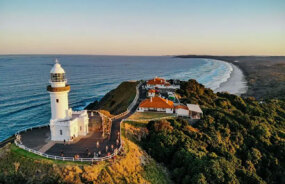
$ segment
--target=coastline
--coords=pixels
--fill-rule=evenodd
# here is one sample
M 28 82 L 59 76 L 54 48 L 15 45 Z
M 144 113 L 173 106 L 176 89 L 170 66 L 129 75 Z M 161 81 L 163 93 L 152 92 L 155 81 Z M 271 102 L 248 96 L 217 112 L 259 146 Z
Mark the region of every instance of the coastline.
M 233 69 L 228 80 L 220 84 L 220 85 L 216 90 L 215 88 L 214 92 L 228 92 L 239 96 L 243 94 L 246 94 L 248 89 L 247 80 L 246 82 L 245 76 L 242 70 L 237 66 L 232 63 L 224 61 L 222 61 L 231 65 L 232 69 Z

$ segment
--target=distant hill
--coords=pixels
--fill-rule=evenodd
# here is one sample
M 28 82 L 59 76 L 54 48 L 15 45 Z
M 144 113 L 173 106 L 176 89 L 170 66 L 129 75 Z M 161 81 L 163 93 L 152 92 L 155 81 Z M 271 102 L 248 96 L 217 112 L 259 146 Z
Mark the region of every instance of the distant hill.
M 127 108 L 132 102 L 136 95 L 136 87 L 138 83 L 139 82 L 131 82 L 127 81 L 129 82 L 123 82 L 116 88 L 107 93 L 100 101 L 96 101 L 88 105 L 85 109 L 90 110 L 98 110 L 100 109 L 108 111 L 112 114 L 114 115 L 119 114 L 127 110 Z
M 156 160 L 165 164 L 171 172 L 172 179 L 177 183 L 246 183 L 250 184 L 255 183 L 285 183 L 285 100 L 267 100 L 261 103 L 252 98 L 244 98 L 234 95 L 226 93 L 216 93 L 193 80 L 181 83 L 181 89 L 176 91 L 182 97 L 181 101 L 187 103 L 197 103 L 201 105 L 204 114 L 202 119 L 191 127 L 185 119 L 153 121 L 148 122 L 147 128 L 149 133 L 146 138 L 141 141 L 143 148 Z
M 183 55 L 175 57 L 184 58 L 205 58 L 221 60 L 229 62 L 234 64 L 241 68 L 245 75 L 248 82 L 249 87 L 246 96 L 252 96 L 260 100 L 265 99 L 276 98 L 280 98 L 285 99 L 285 56 L 221 56 L 199 55 Z

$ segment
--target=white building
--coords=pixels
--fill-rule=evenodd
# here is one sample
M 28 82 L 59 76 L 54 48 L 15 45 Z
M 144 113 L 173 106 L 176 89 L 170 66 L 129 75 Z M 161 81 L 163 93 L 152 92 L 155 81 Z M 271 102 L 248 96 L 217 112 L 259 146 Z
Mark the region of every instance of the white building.
M 173 113 L 174 111 L 174 106 L 173 102 L 167 99 L 162 98 L 157 96 L 153 97 L 151 97 L 148 99 L 143 100 L 140 104 L 137 110 L 139 112 L 153 111 L 160 112 L 169 113 Z
M 149 89 L 148 91 L 148 95 L 146 96 L 150 97 L 154 97 L 155 96 L 155 92 L 157 92 L 153 89 Z
M 151 89 L 155 88 L 166 89 L 179 89 L 180 87 L 180 85 L 172 85 L 164 79 L 163 78 L 155 77 L 154 79 L 148 80 L 146 84 L 146 88 Z
M 50 94 L 51 108 L 51 117 L 50 124 L 51 136 L 51 140 L 56 141 L 70 141 L 74 138 L 78 136 L 83 136 L 87 135 L 88 131 L 88 126 L 89 120 L 88 115 L 86 110 L 77 112 L 72 110 L 68 105 L 68 94 L 70 90 L 70 86 L 67 83 L 65 76 L 65 72 L 57 60 L 50 72 L 50 78 L 51 76 L 50 83 L 51 85 L 47 86 L 47 90 Z
M 175 106 L 175 112 L 177 115 L 178 116 L 190 117 L 192 119 L 200 119 L 203 113 L 200 107 L 198 106 L 200 105 L 192 104 L 187 104 L 187 106 L 186 106 L 182 104 Z
M 199 105 L 193 104 L 187 104 L 187 106 L 189 110 L 189 114 L 192 119 L 200 119 L 203 113 Z
M 175 106 L 175 112 L 177 115 L 178 116 L 182 116 L 189 117 L 189 110 L 187 106 L 183 105 L 180 104 L 180 105 Z

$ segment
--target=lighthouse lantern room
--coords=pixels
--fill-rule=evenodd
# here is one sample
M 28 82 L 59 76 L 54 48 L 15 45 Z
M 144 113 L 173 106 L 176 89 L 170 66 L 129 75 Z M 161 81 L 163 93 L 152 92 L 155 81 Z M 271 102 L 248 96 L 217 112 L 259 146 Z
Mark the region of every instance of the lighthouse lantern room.
M 50 72 L 50 85 L 47 86 L 47 90 L 50 94 L 51 114 L 50 126 L 51 134 L 51 140 L 56 141 L 72 141 L 75 137 L 79 136 L 83 136 L 87 135 L 88 131 L 88 121 L 89 123 L 88 115 L 86 110 L 82 111 L 73 111 L 68 105 L 68 94 L 70 90 L 70 87 L 67 83 L 65 76 L 65 72 L 59 63 L 57 58 L 53 67 Z

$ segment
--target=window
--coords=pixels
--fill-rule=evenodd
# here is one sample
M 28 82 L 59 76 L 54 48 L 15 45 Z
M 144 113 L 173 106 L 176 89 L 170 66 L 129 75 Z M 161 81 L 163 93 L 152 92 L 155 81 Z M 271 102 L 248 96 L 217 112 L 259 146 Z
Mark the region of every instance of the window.
M 59 99 L 56 99 L 56 102 L 59 103 Z
M 52 73 L 51 76 L 51 81 L 54 82 L 64 82 L 65 80 L 65 74 L 63 73 Z
M 60 130 L 60 135 L 62 135 L 62 130 Z

